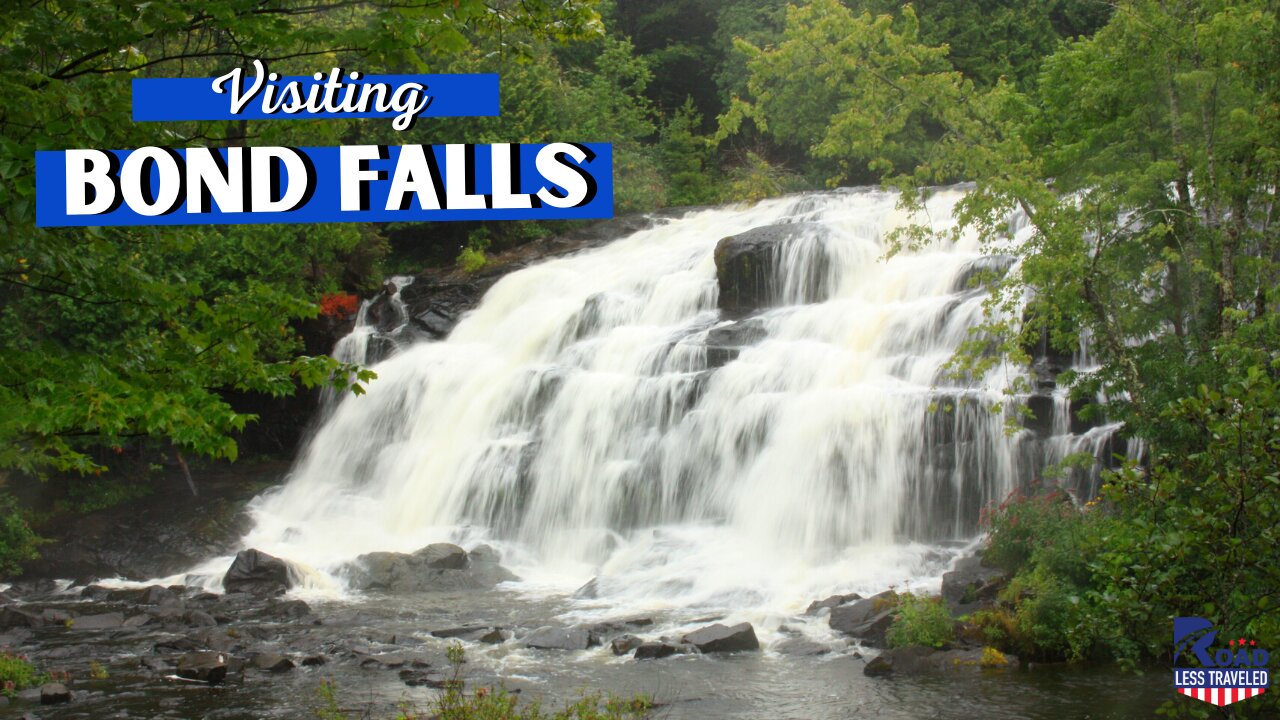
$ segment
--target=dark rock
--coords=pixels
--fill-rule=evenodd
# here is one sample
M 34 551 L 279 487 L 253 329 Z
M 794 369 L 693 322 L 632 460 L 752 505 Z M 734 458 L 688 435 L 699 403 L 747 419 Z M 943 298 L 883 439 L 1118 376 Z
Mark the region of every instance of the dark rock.
M 169 672 L 173 668 L 173 663 L 164 658 L 152 656 L 145 656 L 140 659 L 140 665 L 154 672 L 165 673 Z
M 223 586 L 228 593 L 245 592 L 260 596 L 280 595 L 286 592 L 293 584 L 294 573 L 290 565 L 285 561 L 255 549 L 239 551 L 223 579 Z
M 501 556 L 497 550 L 486 544 L 482 544 L 474 548 L 467 554 L 469 562 L 473 565 L 496 565 L 500 564 Z
M 729 627 L 718 623 L 707 627 L 701 628 L 684 636 L 682 641 L 696 646 L 700 652 L 704 653 L 758 650 L 760 646 L 752 625 L 746 622 Z
M 66 703 L 71 701 L 71 693 L 63 683 L 48 683 L 40 687 L 40 703 L 43 705 L 52 705 Z
M 950 608 L 954 610 L 993 600 L 1006 583 L 1006 576 L 1001 570 L 984 566 L 980 557 L 970 556 L 955 561 L 954 569 L 944 574 L 942 581 L 942 596 Z
M 177 675 L 183 678 L 201 681 L 211 684 L 218 684 L 225 678 L 228 672 L 228 656 L 222 652 L 207 651 L 190 653 L 181 657 L 177 665 Z
M 300 619 L 310 615 L 312 611 L 309 605 L 305 602 L 301 600 L 289 600 L 287 601 L 274 601 L 268 604 L 265 610 L 264 614 L 272 618 L 285 619 Z
M 568 628 L 544 627 L 538 629 L 523 638 L 523 644 L 527 647 L 538 649 L 582 650 L 599 645 L 599 639 L 588 626 L 577 625 Z
M 856 635 L 861 628 L 876 620 L 881 615 L 892 610 L 897 604 L 897 595 L 892 591 L 885 591 L 869 598 L 856 601 L 850 604 L 838 606 L 832 609 L 829 621 L 830 628 L 851 635 Z
M 122 627 L 129 628 L 136 628 L 144 626 L 148 624 L 152 621 L 152 617 L 149 615 L 144 613 L 142 614 L 134 615 L 127 618 L 122 625 Z
M 226 653 L 238 647 L 240 643 L 238 637 L 234 637 L 225 630 L 216 628 L 210 628 L 194 634 L 190 638 L 198 647 L 213 651 Z
M 448 543 L 434 543 L 415 552 L 414 556 L 422 559 L 426 566 L 433 569 L 465 569 L 468 565 L 468 554 L 462 547 Z
M 83 615 L 73 619 L 71 627 L 76 630 L 101 630 L 118 628 L 122 626 L 124 622 L 124 617 L 122 613 L 118 612 L 112 612 L 103 614 L 91 615 Z
M 856 593 L 834 595 L 819 601 L 814 601 L 809 605 L 804 614 L 807 616 L 817 615 L 822 609 L 831 609 L 859 600 L 863 599 L 861 595 Z
M 179 600 L 171 589 L 157 585 L 152 585 L 144 590 L 141 597 L 141 603 L 151 605 L 160 605 Z
M 749 319 L 715 327 L 707 332 L 705 341 L 706 353 L 706 363 L 708 368 L 719 368 L 735 359 L 744 347 L 759 344 L 768 334 L 761 319 Z
M 1023 426 L 1041 438 L 1047 438 L 1053 436 L 1053 431 L 1055 407 L 1055 401 L 1053 395 L 1038 393 L 1029 396 L 1026 401 L 1029 414 L 1024 416 L 1022 422 Z
M 295 664 L 291 659 L 277 653 L 269 652 L 261 652 L 253 655 L 251 659 L 251 664 L 258 669 L 266 672 L 277 673 L 285 672 L 294 668 Z
M 773 646 L 774 650 L 781 654 L 797 656 L 815 656 L 829 653 L 832 649 L 823 644 L 804 638 L 789 638 Z
M 829 261 L 821 247 L 827 232 L 822 226 L 809 223 L 792 223 L 754 228 L 738 235 L 724 238 L 717 244 L 714 255 L 717 271 L 720 310 L 729 316 L 741 316 L 788 301 L 815 302 L 825 299 L 831 290 L 828 272 Z M 788 271 L 804 273 L 803 297 L 784 298 L 782 278 L 780 268 L 786 254 L 798 243 L 818 243 L 814 250 L 801 254 L 802 266 Z
M 45 623 L 51 625 L 61 625 L 65 626 L 72 616 L 69 612 L 53 608 L 46 608 L 42 611 L 41 616 Z
M 366 668 L 395 669 L 400 668 L 410 663 L 410 658 L 401 653 L 384 653 L 376 655 L 370 655 L 361 660 L 361 667 Z
M 439 638 L 452 638 L 461 640 L 491 644 L 500 644 L 506 640 L 506 635 L 502 628 L 487 626 L 470 626 L 433 631 L 430 634 Z
M 952 288 L 952 292 L 964 292 L 975 289 L 984 289 L 989 288 L 1007 274 L 1014 261 L 1013 257 L 1009 255 L 985 255 L 969 262 L 963 267 Z
M 864 669 L 864 674 L 871 676 L 882 676 L 886 675 L 911 676 L 937 673 L 974 672 L 981 670 L 999 670 L 1016 666 L 1017 658 L 1000 653 L 986 654 L 982 649 L 942 650 L 917 646 L 909 646 L 885 651 L 870 661 Z
M 26 610 L 14 605 L 7 605 L 0 609 L 0 628 L 6 629 L 13 628 L 35 628 L 45 626 L 45 621 L 42 614 Z
M 633 635 L 623 635 L 612 640 L 611 647 L 613 654 L 619 656 L 631 653 L 643 643 L 641 639 Z
M 212 627 L 218 624 L 214 617 L 207 613 L 199 610 L 192 610 L 186 612 L 183 617 L 186 624 L 193 627 Z
M 103 600 L 109 597 L 111 592 L 109 589 L 99 585 L 87 585 L 81 592 L 81 597 L 86 599 L 95 600 Z
M 325 665 L 327 661 L 326 656 L 319 654 L 314 655 L 308 655 L 301 660 L 301 665 L 305 667 L 313 667 Z
M 660 659 L 676 654 L 677 650 L 675 646 L 665 642 L 655 641 L 641 643 L 635 648 L 633 656 L 636 660 L 653 659 Z

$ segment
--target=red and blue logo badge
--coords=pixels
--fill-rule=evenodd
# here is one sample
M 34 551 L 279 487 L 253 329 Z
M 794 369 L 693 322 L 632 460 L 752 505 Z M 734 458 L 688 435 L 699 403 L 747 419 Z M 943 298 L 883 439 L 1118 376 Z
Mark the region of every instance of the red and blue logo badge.
M 1268 651 L 1257 646 L 1256 640 L 1240 637 L 1233 637 L 1216 644 L 1218 631 L 1209 620 L 1197 617 L 1180 617 L 1174 619 L 1174 673 L 1175 687 L 1179 693 L 1218 706 L 1224 706 L 1263 694 L 1269 685 Z

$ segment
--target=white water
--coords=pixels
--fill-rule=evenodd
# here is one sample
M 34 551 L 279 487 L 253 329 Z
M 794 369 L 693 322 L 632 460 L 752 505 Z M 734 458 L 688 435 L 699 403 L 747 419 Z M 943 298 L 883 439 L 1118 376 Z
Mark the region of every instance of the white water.
M 978 509 L 1007 495 L 1030 460 L 992 407 L 1008 401 L 1002 390 L 1023 371 L 1002 366 L 971 387 L 952 386 L 942 367 L 981 318 L 983 293 L 956 287 L 967 266 L 981 256 L 976 236 L 885 259 L 884 234 L 913 220 L 946 230 L 961 190 L 941 190 L 929 201 L 927 217 L 907 218 L 890 193 L 858 190 L 784 198 L 745 209 L 704 210 L 592 250 L 519 270 L 500 280 L 445 341 L 419 343 L 379 364 L 367 396 L 343 399 L 314 437 L 283 488 L 254 502 L 256 526 L 243 543 L 315 568 L 314 589 L 341 591 L 340 565 L 372 550 L 411 551 L 433 541 L 494 542 L 525 581 L 516 588 L 532 594 L 564 593 L 599 575 L 599 606 L 619 610 L 705 607 L 760 618 L 791 612 L 826 594 L 934 584 L 955 551 L 938 551 L 937 542 L 976 537 Z M 706 331 L 721 325 L 713 252 L 719 239 L 760 226 L 801 221 L 814 225 L 784 252 L 775 285 L 792 304 L 763 313 L 767 338 L 714 372 L 707 369 Z M 203 568 L 213 577 L 228 565 L 224 557 Z

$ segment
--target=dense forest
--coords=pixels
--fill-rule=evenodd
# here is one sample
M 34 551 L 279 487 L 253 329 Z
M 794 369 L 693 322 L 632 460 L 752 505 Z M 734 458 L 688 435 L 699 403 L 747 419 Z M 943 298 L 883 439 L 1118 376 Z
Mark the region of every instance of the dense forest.
M 322 312 L 322 298 L 370 292 L 387 276 L 440 265 L 479 271 L 490 254 L 568 229 L 569 222 L 42 229 L 34 225 L 34 151 L 44 149 L 186 145 L 596 141 L 615 145 L 616 213 L 756 200 L 799 190 L 865 184 L 899 187 L 906 207 L 918 207 L 933 186 L 973 183 L 961 206 L 962 226 L 998 243 L 1007 236 L 1009 214 L 1021 211 L 1036 231 L 990 300 L 990 321 L 953 365 L 971 374 L 1006 356 L 1023 361 L 1041 337 L 1066 354 L 1088 341 L 1099 366 L 1063 378 L 1077 395 L 1108 398 L 1098 409 L 1145 443 L 1145 460 L 1110 473 L 1100 495 L 1080 509 L 1033 487 L 990 511 L 991 557 L 1014 575 L 1005 604 L 978 620 L 993 642 L 1032 658 L 1140 662 L 1166 657 L 1172 617 L 1197 614 L 1277 647 L 1280 633 L 1280 246 L 1276 190 L 1280 183 L 1280 4 L 1272 0 L 920 0 L 910 5 L 884 0 L 565 0 L 553 3 L 512 0 L 157 0 L 147 3 L 60 0 L 9 4 L 0 14 L 0 370 L 0 571 L 10 575 L 39 551 L 39 523 L 146 491 L 147 466 L 132 449 L 145 446 L 172 457 L 236 459 L 239 437 L 256 422 L 252 399 L 334 384 L 358 393 L 373 374 L 305 351 L 300 327 Z M 133 77 L 214 77 L 255 57 L 284 74 L 337 66 L 386 72 L 501 72 L 500 117 L 436 119 L 396 134 L 388 124 L 353 121 L 132 123 L 129 84 Z M 903 249 L 939 240 L 923 225 L 895 239 Z

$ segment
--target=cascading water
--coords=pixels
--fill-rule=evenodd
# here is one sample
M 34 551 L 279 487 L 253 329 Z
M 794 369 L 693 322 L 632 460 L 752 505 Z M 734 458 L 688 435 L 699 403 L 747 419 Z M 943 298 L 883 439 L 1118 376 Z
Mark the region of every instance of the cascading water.
M 378 365 L 367 396 L 343 399 L 316 433 L 284 487 L 254 503 L 256 526 L 244 543 L 331 574 L 361 553 L 377 550 L 412 551 L 432 541 L 494 542 L 531 590 L 565 591 L 596 575 L 601 602 L 617 607 L 705 607 L 783 611 L 835 591 L 869 591 L 936 578 L 949 558 L 938 545 L 977 536 L 979 511 L 1044 466 L 1048 442 L 1006 432 L 1005 388 L 1025 370 L 1000 366 L 969 386 L 951 381 L 943 366 L 982 318 L 984 291 L 967 287 L 966 278 L 992 263 L 973 236 L 884 259 L 886 232 L 910 222 L 890 192 L 859 190 L 820 193 L 690 214 L 589 251 L 525 268 L 502 278 L 444 341 L 415 343 Z M 764 226 L 780 226 L 785 237 L 751 266 L 771 307 L 723 312 L 715 256 L 720 239 Z M 936 231 L 946 230 L 962 190 L 947 188 L 929 199 L 926 217 Z

